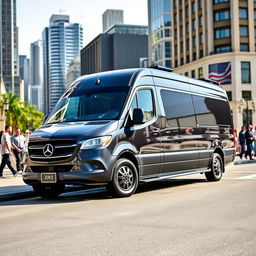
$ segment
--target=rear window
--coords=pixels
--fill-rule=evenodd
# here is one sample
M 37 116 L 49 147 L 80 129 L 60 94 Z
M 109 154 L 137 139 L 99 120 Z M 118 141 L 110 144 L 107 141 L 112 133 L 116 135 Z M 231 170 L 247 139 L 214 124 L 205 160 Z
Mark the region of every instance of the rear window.
M 201 96 L 196 96 L 192 95 L 196 114 L 197 122 L 198 124 L 203 125 L 231 125 L 231 116 L 229 107 L 228 102 L 221 100 L 203 97 Z

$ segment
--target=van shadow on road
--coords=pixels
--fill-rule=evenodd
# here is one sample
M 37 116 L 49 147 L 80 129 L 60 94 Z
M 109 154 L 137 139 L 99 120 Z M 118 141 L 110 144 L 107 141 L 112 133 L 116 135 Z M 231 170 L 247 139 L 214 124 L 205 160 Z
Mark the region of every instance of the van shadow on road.
M 121 200 L 125 198 L 116 198 L 111 196 L 107 191 L 105 187 L 98 187 L 96 188 L 92 188 L 70 192 L 65 192 L 55 199 L 46 199 L 38 197 L 29 198 L 25 199 L 8 201 L 0 203 L 0 206 L 25 205 L 32 205 L 55 204 L 59 204 L 77 202 L 96 200 Z M 136 194 L 138 194 L 160 190 L 168 188 L 175 188 L 180 186 L 184 186 L 196 183 L 203 183 L 208 182 L 203 178 L 201 179 L 171 179 L 141 184 L 137 190 Z

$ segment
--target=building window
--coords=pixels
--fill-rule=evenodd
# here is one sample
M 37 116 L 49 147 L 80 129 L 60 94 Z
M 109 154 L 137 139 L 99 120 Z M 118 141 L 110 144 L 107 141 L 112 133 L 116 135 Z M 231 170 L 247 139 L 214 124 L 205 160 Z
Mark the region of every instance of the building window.
M 184 75 L 188 77 L 189 73 L 187 72 L 186 71 Z
M 199 40 L 200 44 L 203 44 L 203 33 L 200 33 L 199 36 Z
M 191 77 L 194 78 L 195 78 L 195 70 L 192 70 L 191 73 Z
M 164 0 L 164 12 L 170 12 L 171 10 L 171 5 L 170 0 Z
M 250 62 L 241 62 L 241 83 L 251 83 L 250 65 Z
M 187 5 L 185 8 L 185 14 L 187 18 L 189 15 L 189 7 Z
M 230 11 L 228 10 L 221 10 L 223 11 L 218 11 L 214 12 L 214 21 L 219 21 L 226 20 L 230 19 Z
M 249 45 L 245 43 L 241 43 L 240 46 L 240 51 L 249 51 Z
M 164 17 L 164 26 L 168 26 L 166 27 L 171 26 L 171 15 L 169 14 L 165 14 Z
M 251 100 L 252 99 L 252 95 L 251 91 L 242 91 L 242 98 L 246 100 Z
M 247 8 L 239 8 L 239 18 L 242 19 L 247 19 L 248 17 L 248 13 Z
M 171 61 L 170 60 L 166 60 L 165 63 L 166 67 L 171 67 Z
M 186 42 L 186 50 L 189 50 L 189 39 L 187 39 Z
M 200 50 L 200 51 L 199 55 L 201 59 L 203 56 L 203 50 Z
M 169 42 L 165 42 L 165 56 L 166 58 L 170 58 L 171 56 L 171 43 Z
M 186 23 L 186 33 L 189 33 L 189 23 Z
M 240 26 L 240 36 L 243 37 L 248 37 L 248 26 Z
M 229 38 L 231 36 L 231 32 L 230 28 L 223 28 L 221 29 L 215 29 L 215 34 L 214 32 L 215 39 Z
M 192 21 L 192 29 L 195 30 L 196 28 L 196 20 L 194 18 Z
M 231 45 L 223 45 L 221 46 L 216 46 L 215 49 L 215 53 L 220 53 L 231 52 Z
M 199 16 L 199 25 L 200 27 L 203 26 L 203 16 L 201 16 L 203 15 Z
M 165 37 L 170 37 L 171 36 L 170 31 L 171 33 L 170 29 L 165 29 Z
M 195 6 L 195 2 L 193 2 L 192 5 L 192 12 L 195 12 L 196 10 Z
M 232 101 L 232 92 L 230 91 L 225 92 L 227 93 L 228 99 L 230 101 Z
M 198 8 L 202 8 L 202 0 L 198 0 Z
M 198 69 L 198 77 L 199 79 L 203 78 L 203 68 L 201 67 L 199 68 Z
M 254 20 L 256 20 L 256 9 L 254 9 Z
M 194 36 L 193 35 L 192 42 L 193 47 L 197 46 L 196 45 L 196 37 Z
M 222 3 L 229 2 L 229 0 L 213 0 L 213 4 L 217 4 Z

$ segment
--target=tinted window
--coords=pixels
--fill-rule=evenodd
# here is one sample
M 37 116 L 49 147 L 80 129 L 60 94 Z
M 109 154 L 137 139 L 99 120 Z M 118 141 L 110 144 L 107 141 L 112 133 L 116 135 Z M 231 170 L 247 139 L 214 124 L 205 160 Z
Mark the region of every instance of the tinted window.
M 195 118 L 193 104 L 191 95 L 182 93 L 164 90 L 161 90 L 161 95 L 167 120 L 167 123 L 172 127 L 184 127 L 186 128 L 191 127 L 195 127 L 196 125 L 196 120 Z
M 209 98 L 207 98 L 199 96 L 193 96 L 193 98 L 195 109 L 197 119 L 197 123 L 201 125 L 231 125 L 231 120 L 230 111 L 228 105 L 229 104 L 225 101 Z
M 143 109 L 146 122 L 151 120 L 153 118 L 154 114 L 153 101 L 152 94 L 151 90 L 139 90 L 135 96 L 131 104 L 131 114 L 134 108 L 139 108 Z

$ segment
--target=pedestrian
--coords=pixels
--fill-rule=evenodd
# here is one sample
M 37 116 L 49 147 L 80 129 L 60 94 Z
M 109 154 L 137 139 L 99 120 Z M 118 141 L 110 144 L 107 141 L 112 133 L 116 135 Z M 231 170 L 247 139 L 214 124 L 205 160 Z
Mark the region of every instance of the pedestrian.
M 239 142 L 241 149 L 239 156 L 240 156 L 240 158 L 241 160 L 243 156 L 245 153 L 245 158 L 247 158 L 245 147 L 246 143 L 245 134 L 245 128 L 246 127 L 242 126 L 240 131 L 239 134 Z
M 28 130 L 25 131 L 24 142 L 24 150 L 22 151 L 27 152 L 28 152 L 28 147 L 29 139 L 30 131 Z
M 17 171 L 22 172 L 22 155 L 24 148 L 24 141 L 25 139 L 23 135 L 21 135 L 21 130 L 17 127 L 16 126 L 15 134 L 11 137 L 11 141 L 14 155 L 15 155 L 16 161 L 16 165 Z
M 5 126 L 5 131 L 2 136 L 1 139 L 2 158 L 2 160 L 0 168 L 0 178 L 4 177 L 3 176 L 3 170 L 6 165 L 6 163 L 14 176 L 16 176 L 21 173 L 19 172 L 18 172 L 12 167 L 10 159 L 13 155 L 11 148 L 11 141 L 10 134 L 12 131 L 12 126 L 8 125 Z
M 248 125 L 247 129 L 245 133 L 245 137 L 246 141 L 247 149 L 246 155 L 250 157 L 250 160 L 253 160 L 252 154 L 253 148 L 252 144 L 254 140 L 254 137 L 252 131 L 253 127 L 252 125 Z
M 256 154 L 256 125 L 255 128 L 253 132 L 254 138 L 254 145 L 253 149 L 254 153 L 254 157 Z

